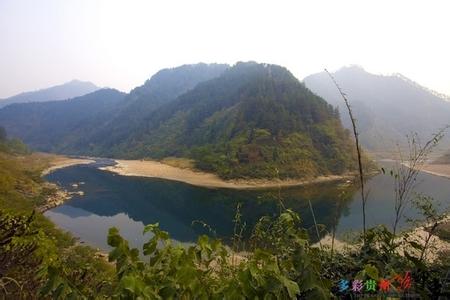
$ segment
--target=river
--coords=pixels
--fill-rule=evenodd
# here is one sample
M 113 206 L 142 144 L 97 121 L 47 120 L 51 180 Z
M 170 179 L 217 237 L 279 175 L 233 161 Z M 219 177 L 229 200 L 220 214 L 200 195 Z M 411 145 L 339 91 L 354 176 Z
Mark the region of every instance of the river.
M 311 231 L 314 240 L 313 220 L 308 200 L 310 200 L 318 223 L 325 225 L 326 233 L 335 229 L 339 237 L 362 228 L 361 203 L 359 190 L 347 182 L 335 182 L 279 189 L 253 190 L 218 189 L 198 187 L 178 182 L 152 178 L 122 176 L 97 169 L 112 162 L 107 160 L 99 160 L 95 163 L 62 168 L 45 176 L 47 180 L 58 184 L 69 191 L 82 191 L 85 195 L 74 195 L 72 199 L 62 205 L 48 211 L 44 214 L 60 227 L 69 231 L 83 242 L 103 250 L 109 250 L 106 240 L 108 229 L 114 226 L 118 228 L 123 236 L 129 240 L 132 246 L 140 248 L 149 236 L 142 236 L 144 225 L 159 222 L 161 228 L 169 232 L 173 240 L 182 243 L 192 243 L 201 234 L 208 234 L 222 239 L 227 243 L 233 234 L 234 226 L 233 220 L 239 203 L 246 238 L 256 221 L 263 216 L 276 216 L 280 210 L 280 200 L 286 207 L 298 212 L 302 218 L 303 226 Z M 389 226 L 393 223 L 393 182 L 391 176 L 380 174 L 368 179 L 369 199 L 367 205 L 367 225 L 385 224 Z M 416 192 L 428 195 L 441 203 L 441 210 L 450 206 L 450 179 L 420 172 Z M 404 214 L 413 218 L 416 214 L 413 209 L 407 208 Z M 404 218 L 401 225 L 407 226 Z

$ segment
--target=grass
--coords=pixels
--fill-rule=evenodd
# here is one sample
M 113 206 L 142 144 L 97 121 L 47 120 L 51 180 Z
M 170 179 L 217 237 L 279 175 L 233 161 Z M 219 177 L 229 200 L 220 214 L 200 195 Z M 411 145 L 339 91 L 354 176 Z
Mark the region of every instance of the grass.
M 35 216 L 31 226 L 35 232 L 39 232 L 39 239 L 38 246 L 33 255 L 41 255 L 55 257 L 64 268 L 68 279 L 75 279 L 81 270 L 89 268 L 94 270 L 95 277 L 84 283 L 88 288 L 90 283 L 94 286 L 104 281 L 113 282 L 114 268 L 103 259 L 98 257 L 95 250 L 87 246 L 78 245 L 75 238 L 71 234 L 60 229 L 42 214 L 36 211 L 36 208 L 45 203 L 46 199 L 57 191 L 57 187 L 49 184 L 41 177 L 42 171 L 50 166 L 54 156 L 36 153 L 30 154 L 16 154 L 9 152 L 0 152 L 0 215 L 29 216 L 35 210 Z M 36 297 L 39 290 L 45 282 L 42 278 L 38 279 L 37 275 L 41 271 L 35 266 L 25 267 L 27 274 L 11 269 L 0 274 L 0 280 L 5 276 L 16 279 L 19 284 L 27 289 L 27 296 Z M 24 294 L 13 294 L 3 295 L 3 296 L 23 298 Z M 37 283 L 30 288 L 29 282 Z M 0 298 L 2 298 L 2 290 L 0 291 Z M 4 230 L 0 227 L 0 233 Z

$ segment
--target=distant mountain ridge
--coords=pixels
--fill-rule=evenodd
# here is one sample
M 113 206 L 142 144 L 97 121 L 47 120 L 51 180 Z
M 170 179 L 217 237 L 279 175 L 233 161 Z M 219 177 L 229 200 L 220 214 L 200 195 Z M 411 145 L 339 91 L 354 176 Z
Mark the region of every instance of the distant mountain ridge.
M 149 115 L 158 108 L 169 103 L 174 100 L 180 95 L 195 87 L 199 83 L 217 77 L 225 71 L 229 66 L 225 64 L 208 64 L 201 63 L 192 65 L 183 65 L 179 67 L 160 70 L 142 85 L 132 90 L 114 109 L 114 113 L 110 114 L 108 123 L 97 127 L 91 134 L 82 138 L 83 142 L 79 141 L 78 145 L 68 145 L 64 148 L 58 149 L 58 151 L 74 151 L 81 152 L 86 150 L 84 145 L 89 144 L 89 148 L 92 154 L 114 156 L 119 154 L 123 151 L 117 146 L 134 134 L 145 130 L 148 122 Z
M 39 103 L 26 103 L 7 106 L 0 110 L 0 123 L 6 128 L 10 135 L 21 138 L 32 147 L 41 151 L 101 155 L 110 155 L 107 150 L 127 137 L 140 126 L 145 124 L 144 120 L 149 113 L 163 104 L 172 100 L 182 93 L 194 87 L 198 82 L 217 76 L 230 66 L 215 64 L 197 64 L 195 65 L 185 65 L 177 68 L 161 70 L 141 86 L 133 89 L 128 95 L 112 89 L 105 89 L 66 101 L 55 101 Z
M 388 76 L 370 74 L 360 67 L 356 66 L 341 68 L 333 74 L 336 80 L 348 97 L 353 109 L 358 125 L 363 146 L 371 151 L 391 151 L 396 149 L 397 145 L 404 146 L 406 142 L 406 135 L 416 132 L 423 141 L 431 137 L 431 135 L 450 123 L 450 102 L 444 97 L 399 74 Z M 322 72 L 308 76 L 304 80 L 305 85 L 315 93 L 324 98 L 331 104 L 339 108 L 344 126 L 350 129 L 350 121 L 342 99 L 326 72 Z M 441 143 L 442 148 L 450 147 L 450 140 L 447 136 Z
M 113 89 L 101 89 L 87 95 L 66 100 L 43 102 L 26 103 L 10 105 L 0 109 L 0 122 L 10 136 L 19 138 L 35 149 L 43 151 L 58 151 L 59 149 L 71 144 L 80 138 L 87 136 L 97 127 L 101 126 L 109 121 L 109 117 L 114 110 L 117 104 L 125 98 L 126 94 Z
M 450 101 L 450 96 L 443 93 L 438 92 L 432 89 L 426 87 L 414 81 L 400 73 L 395 73 L 391 75 L 394 76 L 398 77 L 411 84 L 412 85 L 414 85 L 419 88 L 427 91 L 437 97 L 447 101 Z
M 100 88 L 90 82 L 77 80 L 72 80 L 72 81 L 59 85 L 48 88 L 42 89 L 35 91 L 21 93 L 17 95 L 4 99 L 0 99 L 0 108 L 10 104 L 17 103 L 39 102 L 61 100 L 65 100 L 71 98 L 82 96 L 93 92 L 100 89 Z

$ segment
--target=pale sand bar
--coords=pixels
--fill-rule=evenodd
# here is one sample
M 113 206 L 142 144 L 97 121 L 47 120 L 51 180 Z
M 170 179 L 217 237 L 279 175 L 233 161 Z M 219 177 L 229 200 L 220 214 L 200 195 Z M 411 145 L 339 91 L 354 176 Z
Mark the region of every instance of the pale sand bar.
M 164 179 L 182 182 L 197 186 L 217 188 L 250 189 L 296 186 L 323 182 L 343 180 L 349 180 L 353 178 L 353 175 L 339 176 L 341 175 L 320 176 L 310 180 L 266 180 L 262 179 L 242 180 L 224 180 L 214 174 L 187 169 L 183 169 L 175 167 L 155 161 L 127 160 L 116 160 L 117 164 L 113 166 L 104 167 L 100 169 L 126 176 L 135 176 L 159 178 Z
M 64 156 L 56 155 L 54 155 L 50 161 L 50 167 L 44 170 L 42 174 L 42 175 L 46 175 L 58 169 L 76 165 L 92 163 L 96 161 L 91 159 L 72 158 Z
M 421 171 L 434 175 L 442 177 L 445 177 L 450 179 L 450 164 L 425 164 L 421 169 Z

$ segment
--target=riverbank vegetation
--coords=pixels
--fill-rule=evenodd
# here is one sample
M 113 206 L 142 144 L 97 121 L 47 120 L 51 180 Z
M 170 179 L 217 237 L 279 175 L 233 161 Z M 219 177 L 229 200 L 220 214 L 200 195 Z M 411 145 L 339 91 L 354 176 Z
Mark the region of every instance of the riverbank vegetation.
M 5 135 L 0 141 L 0 299 L 32 299 L 39 298 L 45 290 L 43 289 L 50 281 L 56 284 L 55 275 L 69 283 L 71 287 L 85 294 L 96 294 L 100 296 L 104 294 L 103 282 L 113 283 L 113 269 L 109 264 L 97 256 L 94 249 L 77 244 L 76 240 L 69 234 L 63 232 L 39 212 L 38 208 L 45 204 L 46 200 L 57 192 L 54 186 L 46 184 L 41 177 L 41 172 L 49 166 L 51 157 L 31 153 L 25 145 L 16 140 L 12 141 L 7 139 Z M 55 289 L 51 292 L 56 298 L 59 290 Z
M 31 298 L 80 299 L 122 298 L 127 299 L 163 299 L 172 298 L 195 299 L 241 299 L 246 298 L 285 299 L 328 299 L 361 295 L 371 296 L 415 294 L 422 298 L 435 298 L 446 290 L 444 279 L 450 267 L 449 253 L 433 249 L 433 242 L 437 235 L 445 237 L 444 214 L 438 213 L 431 199 L 411 194 L 405 201 L 416 206 L 423 218 L 419 220 L 427 233 L 422 240 L 410 232 L 395 233 L 385 225 L 367 229 L 365 235 L 358 236 L 342 249 L 338 250 L 332 246 L 313 244 L 298 215 L 284 206 L 283 199 L 279 199 L 280 215 L 261 218 L 252 229 L 250 238 L 244 242 L 242 234 L 246 225 L 242 220 L 239 205 L 234 220 L 234 233 L 231 244 L 224 245 L 222 241 L 201 235 L 196 243 L 188 247 L 173 244 L 168 233 L 161 230 L 157 224 L 146 225 L 145 232 L 151 232 L 152 236 L 142 249 L 132 249 L 115 228 L 109 229 L 108 242 L 113 249 L 109 255 L 110 264 L 98 257 L 93 249 L 77 244 L 71 236 L 58 229 L 34 208 L 43 204 L 47 196 L 55 192 L 46 186 L 40 174 L 49 164 L 49 156 L 19 152 L 8 146 L 8 151 L 0 153 L 0 293 L 4 298 L 27 299 Z M 375 283 L 375 290 L 363 287 L 358 291 L 352 291 L 352 283 Z M 319 237 L 325 234 L 320 224 L 315 224 Z M 379 285 L 383 280 L 389 284 L 382 290 Z M 397 170 L 392 170 L 392 175 L 402 179 Z

